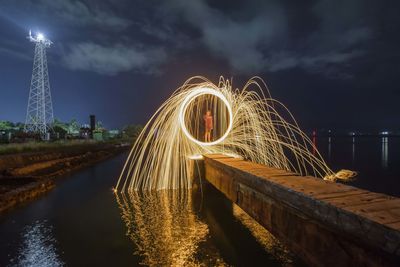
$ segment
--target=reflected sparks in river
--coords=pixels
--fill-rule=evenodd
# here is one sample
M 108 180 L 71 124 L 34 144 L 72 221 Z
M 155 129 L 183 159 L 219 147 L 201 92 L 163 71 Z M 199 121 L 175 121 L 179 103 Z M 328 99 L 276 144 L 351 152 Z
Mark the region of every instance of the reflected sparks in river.
M 208 246 L 201 246 L 200 244 L 207 241 L 209 237 L 209 230 L 207 224 L 201 221 L 195 213 L 192 201 L 192 194 L 190 191 L 168 190 L 160 191 L 138 192 L 130 192 L 127 194 L 117 194 L 117 201 L 121 209 L 122 218 L 126 225 L 127 229 L 127 235 L 135 244 L 139 255 L 143 258 L 142 264 L 153 266 L 172 266 L 225 265 L 215 248 Z

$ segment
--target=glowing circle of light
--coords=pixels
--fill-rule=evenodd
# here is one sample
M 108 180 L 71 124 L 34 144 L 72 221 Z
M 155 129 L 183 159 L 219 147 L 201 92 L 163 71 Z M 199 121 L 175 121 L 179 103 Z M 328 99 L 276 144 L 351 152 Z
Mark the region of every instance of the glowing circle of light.
M 347 170 L 333 172 L 324 160 L 318 150 L 311 151 L 314 145 L 307 135 L 299 127 L 290 111 L 280 102 L 271 97 L 266 83 L 260 77 L 254 77 L 249 80 L 242 89 L 233 89 L 231 81 L 221 77 L 216 85 L 205 77 L 196 76 L 188 79 L 156 110 L 136 139 L 122 170 L 114 190 L 120 192 L 131 192 L 141 190 L 192 189 L 193 160 L 201 159 L 201 155 L 210 154 L 221 154 L 229 155 L 267 166 L 295 173 L 302 176 L 311 176 L 318 177 L 331 181 L 351 179 L 357 173 Z M 196 104 L 197 100 L 208 100 L 207 93 L 212 99 L 213 109 L 223 113 L 220 119 L 226 126 L 219 139 L 212 142 L 203 142 L 203 137 L 198 137 L 195 133 L 200 131 L 204 105 Z M 266 91 L 266 95 L 257 93 Z
M 232 128 L 233 124 L 233 118 L 232 109 L 230 104 L 225 95 L 215 89 L 202 87 L 192 91 L 186 97 L 182 103 L 180 109 L 179 116 L 179 120 L 181 128 L 187 138 L 193 142 L 201 146 L 209 146 L 216 145 L 222 142 L 229 134 Z M 192 101 L 202 95 L 212 95 L 220 99 L 224 103 L 227 108 L 229 116 L 229 124 L 227 129 L 224 134 L 218 139 L 214 141 L 210 142 L 204 142 L 200 141 L 192 136 L 189 132 L 186 126 L 184 117 L 188 106 Z

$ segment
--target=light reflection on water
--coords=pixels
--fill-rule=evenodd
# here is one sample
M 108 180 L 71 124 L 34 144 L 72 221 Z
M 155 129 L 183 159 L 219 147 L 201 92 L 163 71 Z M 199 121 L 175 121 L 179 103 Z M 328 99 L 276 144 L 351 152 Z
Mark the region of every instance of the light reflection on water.
M 355 137 L 352 137 L 352 163 L 354 166 L 355 162 Z
M 152 266 L 215 266 L 242 265 L 241 260 L 236 258 L 242 256 L 235 253 L 248 253 L 247 248 L 243 248 L 241 252 L 232 247 L 231 233 L 232 229 L 223 229 L 228 225 L 218 222 L 218 216 L 228 217 L 229 210 L 221 210 L 228 208 L 216 203 L 221 201 L 222 195 L 212 200 L 213 206 L 210 211 L 210 199 L 202 206 L 201 197 L 194 191 L 164 190 L 162 191 L 136 192 L 137 191 L 116 195 L 117 202 L 121 210 L 121 216 L 126 226 L 126 234 L 136 246 L 135 253 L 141 257 L 141 264 Z M 294 265 L 293 256 L 279 241 L 235 204 L 230 204 L 232 208 L 230 212 L 232 219 L 246 229 L 259 245 L 260 249 L 264 251 L 265 255 L 271 255 L 269 261 L 264 261 L 263 265 L 267 263 L 271 266 Z M 242 245 L 248 244 L 249 236 L 243 235 L 243 229 L 242 233 L 236 232 L 237 238 L 242 240 Z M 216 236 L 219 242 L 225 243 L 227 250 L 221 252 L 221 244 L 217 245 L 215 241 Z M 249 263 L 261 265 L 256 259 L 250 259 Z M 206 197 L 213 193 L 206 190 Z M 213 208 L 221 215 L 213 214 Z M 230 256 L 230 251 L 236 255 Z M 223 201 L 222 205 L 230 202 Z M 205 217 L 202 208 L 207 215 Z
M 389 157 L 388 149 L 389 145 L 389 137 L 385 136 L 379 138 L 380 142 L 381 166 L 383 170 L 384 170 L 388 169 Z M 361 144 L 357 143 L 358 142 L 363 139 L 359 137 L 357 139 L 353 136 L 351 139 L 351 159 L 353 166 L 355 163 L 355 161 L 358 156 L 356 157 L 356 142 L 359 147 Z M 331 142 L 332 138 L 328 137 L 327 159 L 328 162 L 330 162 L 332 157 L 332 150 L 331 148 L 332 146 Z M 321 146 L 317 147 L 317 140 L 314 136 L 313 139 L 313 144 L 314 146 L 319 148 L 319 149 L 323 148 Z M 376 151 L 373 149 L 369 150 L 371 151 L 367 151 L 370 153 Z M 342 140 L 340 141 L 343 141 L 343 137 Z
M 321 137 L 317 138 L 318 149 L 334 172 L 343 169 L 348 169 L 357 171 L 358 175 L 347 184 L 374 192 L 382 193 L 398 197 L 400 196 L 400 180 L 398 179 L 400 172 L 400 137 L 396 136 L 337 136 L 333 137 Z
M 156 265 L 162 262 L 174 264 L 198 265 L 281 266 L 293 260 L 292 266 L 299 266 L 298 260 L 292 255 L 282 260 L 281 255 L 285 256 L 285 249 L 281 249 L 279 243 L 271 242 L 268 234 L 252 228 L 256 222 L 247 220 L 234 205 L 215 189 L 207 190 L 203 187 L 202 209 L 194 192 L 181 195 L 162 192 L 150 194 L 119 195 L 119 207 L 110 188 L 114 185 L 127 156 L 123 154 L 120 156 L 74 174 L 67 179 L 61 180 L 55 190 L 35 201 L 0 217 L 0 266 L 59 266 L 64 264 L 68 266 L 136 266 L 141 262 Z M 350 185 L 399 197 L 400 151 L 400 137 L 355 137 L 353 142 L 352 137 L 333 138 L 317 138 L 317 147 L 334 170 L 347 169 L 358 171 L 359 175 Z M 134 242 L 125 237 L 126 233 Z M 138 244 L 139 250 L 133 244 Z M 136 251 L 138 256 L 132 254 Z
M 53 267 L 60 266 L 64 266 L 64 264 L 61 260 L 58 254 L 56 247 L 56 241 L 53 237 L 52 232 L 52 228 L 47 225 L 46 221 L 37 221 L 32 224 L 25 227 L 22 233 L 22 241 L 21 245 L 18 249 L 17 257 L 10 260 L 10 266 L 19 266 L 23 267 L 30 266 Z
M 389 168 L 388 167 L 388 137 L 382 137 L 382 152 L 381 150 L 382 158 L 382 167 L 385 169 Z
M 244 211 L 238 206 L 234 204 L 233 206 L 233 214 L 245 227 L 249 229 L 249 230 L 255 238 L 264 248 L 268 253 L 273 255 L 277 260 L 281 262 L 283 266 L 288 266 L 293 264 L 293 257 L 287 248 L 282 245 L 273 235 L 256 221 L 252 218 Z
M 196 266 L 200 265 L 215 266 L 222 266 L 226 265 L 215 247 L 200 245 L 209 239 L 209 229 L 207 225 L 199 219 L 195 213 L 192 201 L 192 195 L 190 191 L 170 190 L 166 191 L 140 192 L 131 192 L 128 194 L 117 195 L 117 200 L 122 212 L 122 218 L 126 225 L 127 229 L 127 236 L 134 242 L 138 249 L 137 252 L 143 259 L 142 264 L 153 266 Z
M 126 158 L 126 154 L 115 158 L 74 174 L 66 179 L 61 179 L 56 188 L 41 198 L 0 217 L 0 266 L 138 266 L 144 264 L 162 266 L 178 265 L 185 266 L 282 266 L 289 261 L 280 259 L 280 250 L 274 247 L 273 243 L 263 242 L 270 237 L 262 238 L 263 234 L 253 228 L 227 198 L 210 185 L 203 184 L 203 191 L 166 191 L 147 193 L 133 193 L 129 195 L 118 195 L 117 202 L 111 190 Z M 299 265 L 298 259 L 292 257 L 294 267 Z

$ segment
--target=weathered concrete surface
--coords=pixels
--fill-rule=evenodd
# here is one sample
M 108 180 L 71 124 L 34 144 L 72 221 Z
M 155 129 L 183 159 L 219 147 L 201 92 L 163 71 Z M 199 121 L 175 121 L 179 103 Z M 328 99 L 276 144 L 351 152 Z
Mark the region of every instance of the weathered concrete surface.
M 64 159 L 68 157 L 80 156 L 88 152 L 94 153 L 103 151 L 112 150 L 117 146 L 121 146 L 123 145 L 108 143 L 91 143 L 86 144 L 82 143 L 83 144 L 79 144 L 68 146 L 62 146 L 53 148 L 30 152 L 18 152 L 11 154 L 0 155 L 0 174 L 8 174 L 8 171 L 37 163 L 48 162 L 53 160 Z M 126 146 L 127 149 L 130 146 Z
M 205 155 L 205 178 L 212 184 L 284 243 L 307 263 L 314 266 L 400 266 L 400 199 L 381 194 L 371 192 L 342 184 L 329 182 L 311 177 L 300 177 L 295 174 L 242 160 L 220 155 Z
M 65 175 L 96 163 L 119 153 L 125 151 L 125 147 L 117 145 L 107 145 L 79 148 L 74 150 L 68 149 L 53 153 L 48 153 L 42 152 L 0 156 L 0 214 L 18 205 L 37 198 L 52 189 L 55 185 L 55 178 Z
M 24 203 L 37 198 L 44 194 L 50 190 L 55 186 L 54 180 L 50 179 L 36 179 L 32 177 L 22 178 L 0 178 L 0 183 L 3 185 L 8 182 L 10 183 L 19 184 L 12 189 L 4 192 L 1 192 L 0 197 L 0 215 L 5 211 L 10 209 L 22 203 Z M 18 181 L 22 179 L 24 181 Z

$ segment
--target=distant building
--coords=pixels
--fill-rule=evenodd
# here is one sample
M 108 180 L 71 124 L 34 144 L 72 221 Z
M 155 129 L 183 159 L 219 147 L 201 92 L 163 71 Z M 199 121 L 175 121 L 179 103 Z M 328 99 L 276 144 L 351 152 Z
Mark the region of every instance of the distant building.
M 90 125 L 84 124 L 80 129 L 79 134 L 80 138 L 87 139 L 89 139 L 91 136 L 91 130 L 89 126 Z
M 0 132 L 0 143 L 7 142 L 9 142 L 11 140 L 12 136 L 12 132 L 8 130 L 3 130 L 1 131 Z
M 90 115 L 90 138 L 92 138 L 93 140 L 94 136 L 94 134 L 93 136 L 95 129 L 96 131 L 96 120 L 95 115 Z
M 108 133 L 108 137 L 112 139 L 112 138 L 116 138 L 121 136 L 121 132 L 119 130 L 115 129 L 113 130 L 109 130 Z

